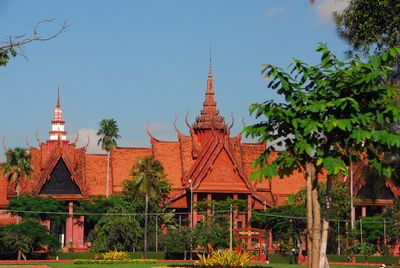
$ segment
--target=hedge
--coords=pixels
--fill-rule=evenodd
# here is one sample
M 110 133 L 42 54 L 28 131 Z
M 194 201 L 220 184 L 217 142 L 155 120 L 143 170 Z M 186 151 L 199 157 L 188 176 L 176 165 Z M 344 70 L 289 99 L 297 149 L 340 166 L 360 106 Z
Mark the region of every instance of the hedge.
M 138 263 L 149 264 L 156 263 L 156 260 L 152 259 L 137 259 L 117 260 L 103 260 L 83 259 L 76 259 L 75 261 L 74 259 L 74 264 L 128 264 L 132 263 L 133 264 Z
M 61 252 L 56 255 L 58 256 L 60 260 L 67 260 L 86 259 L 94 259 L 96 253 L 94 252 Z M 165 253 L 163 252 L 148 252 L 147 255 L 149 259 L 165 259 Z M 139 259 L 142 258 L 142 252 L 129 252 L 129 258 L 135 259 Z M 103 258 L 103 254 L 102 253 L 98 253 L 99 260 Z M 51 259 L 56 259 L 56 256 L 52 256 Z

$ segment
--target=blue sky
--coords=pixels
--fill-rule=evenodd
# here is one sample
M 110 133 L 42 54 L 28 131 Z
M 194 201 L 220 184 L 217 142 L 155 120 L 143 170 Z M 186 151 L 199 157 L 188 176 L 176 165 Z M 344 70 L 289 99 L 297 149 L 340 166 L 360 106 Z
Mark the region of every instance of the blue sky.
M 332 11 L 343 8 L 346 2 L 342 0 L 317 0 L 314 6 L 309 5 L 308 0 L 202 1 L 171 0 L 115 1 L 44 1 L 0 0 L 0 38 L 25 33 L 29 35 L 35 22 L 54 17 L 54 22 L 38 28 L 41 35 L 50 35 L 67 19 L 70 24 L 67 31 L 55 39 L 46 42 L 32 43 L 25 47 L 24 53 L 27 58 L 19 57 L 12 59 L 8 65 L 0 70 L 0 139 L 5 138 L 7 147 L 25 146 L 25 136 L 33 146 L 37 145 L 35 135 L 36 129 L 42 142 L 47 139 L 57 94 L 57 87 L 60 86 L 61 100 L 67 130 L 71 139 L 79 131 L 82 145 L 86 142 L 86 135 L 91 135 L 90 152 L 97 152 L 95 133 L 101 118 L 113 118 L 117 120 L 122 138 L 119 144 L 123 146 L 149 146 L 149 141 L 144 127 L 149 121 L 153 136 L 163 140 L 177 140 L 173 126 L 174 116 L 178 117 L 177 125 L 184 134 L 189 132 L 183 121 L 187 111 L 191 123 L 199 113 L 202 106 L 207 77 L 210 45 L 212 46 L 214 83 L 219 110 L 229 123 L 231 111 L 237 120 L 232 133 L 237 134 L 242 128 L 241 118 L 249 124 L 256 122 L 248 114 L 249 104 L 273 98 L 280 100 L 267 86 L 260 74 L 260 64 L 267 63 L 286 68 L 294 56 L 310 63 L 316 63 L 320 57 L 314 52 L 318 42 L 326 42 L 329 48 L 342 57 L 346 46 L 337 36 L 330 15 Z M 0 160 L 4 160 L 2 148 Z

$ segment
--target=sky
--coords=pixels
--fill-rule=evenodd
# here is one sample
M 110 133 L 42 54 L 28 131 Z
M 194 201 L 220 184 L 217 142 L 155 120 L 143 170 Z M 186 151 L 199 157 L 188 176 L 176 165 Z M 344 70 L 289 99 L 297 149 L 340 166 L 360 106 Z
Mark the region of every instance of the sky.
M 242 119 L 248 124 L 256 123 L 255 119 L 249 115 L 248 108 L 251 103 L 272 99 L 283 101 L 268 87 L 261 74 L 261 65 L 265 63 L 272 64 L 286 69 L 294 57 L 315 65 L 320 57 L 315 50 L 319 42 L 326 43 L 333 52 L 343 58 L 347 46 L 337 35 L 331 13 L 342 10 L 346 5 L 346 0 L 317 0 L 315 5 L 310 5 L 308 0 L 265 0 L 243 1 L 236 0 L 202 1 L 170 0 L 106 1 L 0 0 L 0 39 L 4 40 L 12 36 L 23 34 L 29 37 L 36 22 L 54 17 L 54 22 L 40 25 L 38 35 L 49 36 L 58 30 L 64 21 L 68 21 L 69 25 L 66 31 L 53 40 L 27 44 L 23 50 L 24 56 L 13 58 L 6 67 L 0 69 L 0 139 L 4 139 L 7 147 L 26 146 L 26 139 L 31 146 L 37 146 L 36 130 L 41 141 L 47 140 L 57 96 L 57 88 L 60 88 L 61 102 L 69 138 L 73 140 L 79 131 L 79 145 L 86 144 L 88 134 L 90 138 L 89 153 L 100 153 L 97 143 L 96 133 L 99 121 L 104 118 L 114 118 L 118 123 L 121 137 L 118 146 L 141 147 L 151 146 L 145 129 L 148 123 L 153 136 L 161 140 L 178 140 L 173 125 L 175 115 L 180 132 L 189 134 L 184 119 L 187 112 L 189 121 L 193 122 L 201 110 L 206 87 L 210 50 L 211 46 L 215 94 L 218 108 L 229 124 L 231 112 L 236 120 L 232 130 L 233 136 L 242 130 Z M 4 161 L 4 150 L 0 148 L 0 161 Z

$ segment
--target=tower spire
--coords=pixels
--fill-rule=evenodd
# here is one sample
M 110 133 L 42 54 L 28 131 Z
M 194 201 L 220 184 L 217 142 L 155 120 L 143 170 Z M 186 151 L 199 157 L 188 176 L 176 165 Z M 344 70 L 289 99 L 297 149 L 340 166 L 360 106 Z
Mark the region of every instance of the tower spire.
M 63 112 L 60 103 L 60 89 L 58 85 L 57 92 L 57 104 L 54 110 L 53 115 L 53 119 L 51 122 L 52 125 L 51 130 L 49 133 L 50 135 L 48 142 L 64 142 L 68 143 L 67 137 L 67 133 L 65 130 L 65 122 L 63 119 Z
M 57 106 L 56 107 L 60 108 L 61 107 L 60 104 L 60 94 L 59 85 L 57 91 L 58 91 L 57 94 L 58 92 L 57 99 Z
M 213 86 L 212 62 L 211 46 L 210 45 L 209 68 L 206 91 L 205 94 L 205 99 L 203 103 L 203 108 L 202 108 L 200 116 L 197 117 L 194 126 L 195 129 L 212 129 L 214 125 L 219 129 L 226 129 L 226 125 L 223 118 L 219 113 L 215 99 L 215 94 Z
M 212 51 L 211 46 L 210 44 L 210 48 L 209 63 L 209 70 L 208 77 L 211 78 L 212 78 Z

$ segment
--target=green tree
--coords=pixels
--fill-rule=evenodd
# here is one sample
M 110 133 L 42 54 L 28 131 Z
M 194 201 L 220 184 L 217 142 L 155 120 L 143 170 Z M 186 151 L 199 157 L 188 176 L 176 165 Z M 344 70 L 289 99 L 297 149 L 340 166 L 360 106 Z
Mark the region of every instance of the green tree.
M 142 231 L 139 222 L 132 216 L 103 216 L 96 225 L 94 229 L 90 232 L 89 236 L 89 240 L 92 243 L 91 250 L 98 252 L 104 252 L 117 250 L 120 251 L 131 251 L 139 246 L 139 242 L 142 236 Z
M 167 234 L 163 237 L 162 242 L 165 248 L 166 254 L 166 259 L 173 259 L 182 258 L 181 255 L 183 252 L 183 259 L 186 260 L 187 258 L 187 254 L 190 250 L 193 234 L 193 230 L 190 228 L 179 226 L 175 228 L 169 228 Z
M 147 258 L 147 241 L 148 219 L 149 198 L 156 198 L 160 197 L 160 200 L 162 200 L 164 196 L 159 196 L 160 190 L 160 186 L 168 187 L 167 179 L 165 175 L 163 166 L 159 161 L 152 156 L 140 158 L 134 165 L 131 171 L 131 175 L 133 179 L 132 183 L 128 182 L 125 184 L 127 188 L 130 187 L 140 196 L 145 197 L 144 222 L 144 257 Z M 162 191 L 163 195 L 164 195 L 168 192 Z
M 84 219 L 85 223 L 85 229 L 92 230 L 98 222 L 102 219 L 103 215 L 100 214 L 112 213 L 110 211 L 115 211 L 119 208 L 123 208 L 130 213 L 134 213 L 137 211 L 135 203 L 130 203 L 126 201 L 123 195 L 115 194 L 108 198 L 104 198 L 103 196 L 92 197 L 88 199 L 80 200 L 74 205 L 74 212 L 78 221 L 81 214 L 87 213 L 86 214 Z
M 20 224 L 10 224 L 3 227 L 0 232 L 0 237 L 3 242 L 3 244 L 6 248 L 5 251 L 14 254 L 18 254 L 18 258 L 19 260 L 23 253 L 32 253 L 37 251 L 41 251 L 45 250 L 51 255 L 53 255 L 60 250 L 60 244 L 56 237 L 43 225 L 35 221 L 27 220 Z
M 98 251 L 103 251 L 121 248 L 125 248 L 131 251 L 133 247 L 138 250 L 143 248 L 143 245 L 137 243 L 143 239 L 143 231 L 137 232 L 136 225 L 143 226 L 142 218 L 135 215 L 141 213 L 145 210 L 145 200 L 142 194 L 138 194 L 138 190 L 133 180 L 125 180 L 124 185 L 123 194 L 115 194 L 107 198 L 101 196 L 79 201 L 73 208 L 78 220 L 81 213 L 88 213 L 85 216 L 85 230 L 90 231 L 89 236 L 89 241 L 91 241 L 94 249 Z M 157 194 L 150 196 L 148 207 L 152 213 L 162 213 L 156 221 L 154 216 L 150 218 L 148 224 L 148 229 L 153 235 L 157 231 L 161 231 L 161 226 L 170 227 L 174 227 L 175 223 L 172 213 L 168 213 L 167 204 L 168 194 L 171 188 L 167 180 L 162 180 L 154 185 L 154 190 Z M 127 215 L 121 217 L 121 226 L 112 226 L 112 221 L 119 217 L 114 213 Z M 110 238 L 110 232 L 117 232 L 121 233 L 121 237 Z M 129 233 L 127 239 L 123 240 L 123 234 Z M 112 215 L 97 215 L 106 213 Z
M 375 245 L 378 244 L 378 240 L 380 240 L 382 245 L 383 244 L 384 228 L 384 218 L 380 215 L 376 215 L 374 216 L 369 216 L 360 218 L 360 219 L 357 223 L 356 230 L 354 234 L 354 239 L 365 242 L 369 244 Z
M 325 267 L 327 263 L 326 254 L 329 224 L 329 211 L 331 204 L 331 189 L 333 177 L 346 176 L 350 162 L 358 162 L 362 157 L 387 177 L 390 177 L 392 169 L 382 158 L 382 152 L 400 148 L 400 136 L 385 129 L 381 126 L 400 121 L 399 110 L 392 102 L 396 91 L 387 85 L 386 78 L 391 68 L 385 65 L 400 55 L 400 48 L 391 48 L 377 56 L 369 56 L 367 63 L 358 58 L 345 62 L 339 60 L 322 44 L 316 50 L 322 54 L 321 61 L 318 65 L 311 66 L 299 60 L 293 59 L 290 74 L 280 68 L 270 65 L 264 65 L 263 72 L 265 79 L 270 79 L 268 86 L 284 97 L 286 102 L 280 103 L 270 100 L 250 106 L 250 113 L 263 120 L 259 123 L 245 128 L 245 133 L 253 137 L 259 137 L 259 142 L 270 142 L 260 157 L 253 163 L 253 167 L 258 169 L 253 173 L 252 178 L 258 178 L 291 175 L 296 170 L 304 172 L 306 178 L 307 236 L 311 267 Z M 325 169 L 327 173 L 326 206 L 321 220 L 321 205 L 318 199 L 318 176 Z M 276 158 L 269 158 L 274 148 L 274 142 L 285 146 L 285 151 L 278 154 Z
M 58 225 L 65 221 L 67 218 L 67 214 L 59 214 L 45 213 L 48 212 L 61 212 L 68 213 L 68 208 L 59 201 L 52 197 L 46 197 L 27 195 L 24 195 L 10 199 L 6 209 L 11 210 L 11 215 L 21 217 L 25 220 L 44 221 L 49 220 Z M 30 213 L 30 212 L 40 211 L 42 213 Z M 25 212 L 13 212 L 15 211 L 27 211 Z
M 340 37 L 346 41 L 351 46 L 350 53 L 361 52 L 367 54 L 371 52 L 378 53 L 382 52 L 392 47 L 400 45 L 400 2 L 396 0 L 377 0 L 373 1 L 367 0 L 351 0 L 344 12 L 335 16 L 336 20 L 337 29 Z M 400 72 L 399 57 L 393 63 L 395 67 L 393 75 L 388 78 L 392 79 L 391 83 L 398 82 Z
M 109 195 L 109 184 L 110 162 L 110 154 L 111 150 L 117 146 L 117 141 L 120 137 L 119 133 L 118 135 L 119 129 L 117 123 L 114 119 L 104 119 L 100 121 L 99 125 L 99 129 L 97 133 L 97 136 L 99 136 L 98 145 L 102 144 L 101 145 L 102 149 L 106 151 L 107 153 L 107 164 L 106 185 L 106 197 L 110 196 Z
M 92 243 L 91 249 L 97 252 L 103 252 L 115 250 L 121 250 L 130 251 L 134 248 L 138 247 L 142 234 L 139 221 L 134 215 L 137 211 L 137 207 L 136 203 L 128 202 L 123 195 L 114 194 L 108 198 L 101 197 L 93 197 L 87 200 L 80 200 L 74 208 L 74 211 L 78 219 L 80 214 L 86 213 L 85 218 L 85 228 L 88 228 L 89 232 L 88 240 Z
M 197 224 L 193 232 L 194 239 L 194 244 L 201 247 L 207 251 L 211 248 L 216 249 L 224 249 L 229 248 L 230 234 L 229 214 L 222 215 L 215 214 L 210 216 L 206 216 L 203 221 Z
M 21 260 L 21 258 L 31 251 L 31 245 L 33 241 L 30 237 L 24 234 L 18 230 L 10 230 L 12 231 L 4 232 L 4 233 L 1 238 L 4 246 L 5 250 L 12 254 L 16 252 L 17 252 L 17 260 Z
M 400 241 L 400 198 L 397 198 L 394 203 L 395 204 L 391 207 L 387 208 L 383 215 L 387 222 L 387 236 L 388 242 L 394 245 Z
M 253 213 L 251 220 L 251 225 L 257 228 L 268 230 L 272 230 L 275 238 L 280 244 L 291 245 L 288 250 L 290 251 L 296 243 L 301 245 L 301 236 L 306 228 L 306 221 L 302 218 L 306 216 L 306 209 L 304 203 L 297 204 L 288 204 L 280 206 L 260 212 Z M 281 252 L 286 254 L 289 252 Z
M 33 169 L 31 161 L 32 157 L 29 151 L 24 148 L 18 147 L 13 148 L 15 149 L 8 149 L 6 152 L 6 162 L 1 166 L 0 166 L 9 183 L 15 182 L 15 189 L 18 197 L 20 193 L 20 183 L 22 178 L 29 179 Z

